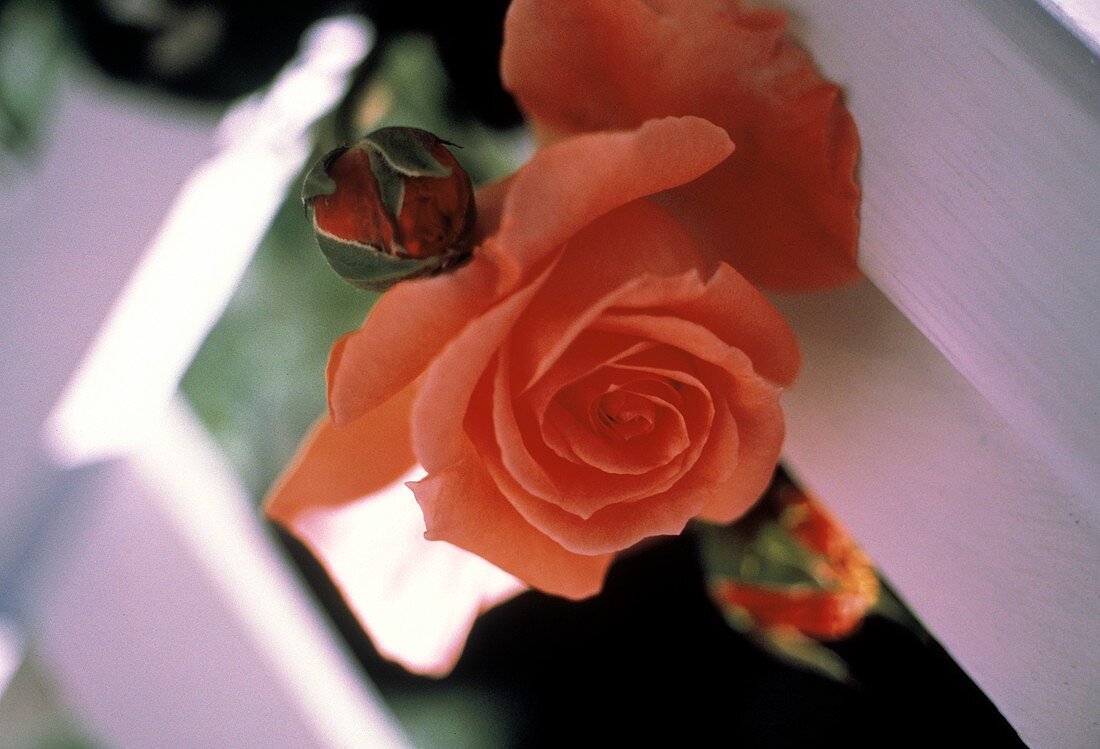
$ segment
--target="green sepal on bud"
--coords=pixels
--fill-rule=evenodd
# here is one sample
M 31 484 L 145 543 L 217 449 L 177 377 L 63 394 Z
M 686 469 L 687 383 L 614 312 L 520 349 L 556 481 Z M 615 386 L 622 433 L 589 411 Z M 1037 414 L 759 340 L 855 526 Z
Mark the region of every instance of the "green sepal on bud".
M 400 281 L 420 277 L 453 267 L 471 254 L 467 240 L 477 220 L 471 180 L 446 146 L 453 145 L 424 130 L 405 127 L 389 127 L 375 131 L 353 145 L 335 149 L 324 156 L 308 173 L 301 193 L 320 248 L 331 267 L 346 281 L 364 290 L 384 291 Z

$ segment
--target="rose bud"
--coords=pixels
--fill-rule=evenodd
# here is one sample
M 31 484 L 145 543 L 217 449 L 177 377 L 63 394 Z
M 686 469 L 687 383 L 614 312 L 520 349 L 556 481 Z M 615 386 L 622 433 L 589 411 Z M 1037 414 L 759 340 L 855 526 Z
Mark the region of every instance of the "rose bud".
M 853 634 L 879 597 L 879 585 L 873 562 L 817 499 L 781 477 L 770 489 L 749 522 L 723 529 L 707 529 L 712 563 L 710 585 L 712 597 L 732 622 L 739 622 L 749 629 L 796 631 L 816 640 L 836 640 Z
M 471 181 L 443 140 L 426 131 L 409 127 L 388 127 L 377 130 L 350 147 L 337 148 L 323 157 L 307 176 L 303 190 L 303 200 L 321 250 L 331 267 L 346 281 L 364 290 L 384 291 L 399 281 L 425 275 L 453 266 L 468 256 L 470 248 L 465 241 L 474 226 L 476 215 Z

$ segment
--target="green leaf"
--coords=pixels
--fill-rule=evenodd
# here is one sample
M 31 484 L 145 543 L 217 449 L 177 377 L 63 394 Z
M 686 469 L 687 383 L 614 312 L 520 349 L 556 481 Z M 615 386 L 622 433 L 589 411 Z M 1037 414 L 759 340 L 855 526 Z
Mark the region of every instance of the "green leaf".
M 709 577 L 732 579 L 755 585 L 779 588 L 798 586 L 809 586 L 815 589 L 826 589 L 812 572 L 821 558 L 804 547 L 776 518 L 755 518 L 747 522 L 741 522 L 728 526 L 700 525 L 701 549 L 705 568 Z
M 880 575 L 880 583 L 879 594 L 874 604 L 867 614 L 880 616 L 906 628 L 924 642 L 931 641 L 931 636 L 925 628 L 892 588 Z
M 320 248 L 325 258 L 334 271 L 350 284 L 367 291 L 384 291 L 400 281 L 426 274 L 442 264 L 447 256 L 437 256 L 421 259 L 396 257 L 382 252 L 372 247 L 338 239 L 318 229 L 315 233 Z
M 335 181 L 329 176 L 328 172 L 334 162 L 347 151 L 348 147 L 339 147 L 327 153 L 309 170 L 303 183 L 302 194 L 303 201 L 307 202 L 319 196 L 335 194 L 337 187 Z
M 32 0 L 13 0 L 0 3 L 0 175 L 4 172 L 5 151 L 28 157 L 38 144 L 40 131 L 50 113 L 50 105 L 56 91 L 61 72 L 70 55 L 64 17 L 57 3 L 36 2 Z
M 370 150 L 369 157 L 371 170 L 377 181 L 381 200 L 389 215 L 395 219 L 399 216 L 403 203 L 405 187 L 404 183 L 405 177 L 399 172 L 394 170 L 386 159 L 376 151 Z
M 380 154 L 393 169 L 406 176 L 415 177 L 445 177 L 451 175 L 451 169 L 438 161 L 432 152 L 441 141 L 435 135 L 419 128 L 405 127 L 385 127 L 370 133 L 361 142 L 362 146 Z
M 787 632 L 777 633 L 763 631 L 754 639 L 766 650 L 777 657 L 791 664 L 817 673 L 828 678 L 843 682 L 849 680 L 849 670 L 845 661 L 838 654 L 810 638 Z
M 259 502 L 297 451 L 301 439 L 327 406 L 323 373 L 332 342 L 342 334 L 359 326 L 377 296 L 349 285 L 337 276 L 318 250 L 310 221 L 303 220 L 298 181 L 277 215 L 220 322 L 212 330 L 184 378 L 180 388 L 231 462 L 255 501 Z

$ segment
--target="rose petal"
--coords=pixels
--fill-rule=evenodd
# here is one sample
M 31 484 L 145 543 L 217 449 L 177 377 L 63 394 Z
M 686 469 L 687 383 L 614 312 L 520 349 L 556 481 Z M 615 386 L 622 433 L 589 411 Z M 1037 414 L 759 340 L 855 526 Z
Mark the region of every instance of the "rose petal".
M 265 500 L 265 513 L 272 519 L 290 527 L 300 512 L 316 507 L 340 505 L 372 493 L 393 483 L 418 462 L 413 454 L 409 419 L 413 401 L 418 391 L 416 384 L 411 384 L 379 407 L 344 427 L 335 427 L 327 417 L 321 419 L 304 441 L 303 445 Z
M 548 3 L 537 0 L 515 0 L 507 15 L 502 63 L 503 79 L 542 134 L 550 136 L 633 126 L 652 118 L 673 114 L 697 114 L 724 128 L 739 148 L 732 158 L 698 181 L 666 195 L 668 203 L 719 259 L 727 260 L 755 283 L 785 289 L 821 288 L 853 280 L 860 276 L 854 263 L 858 225 L 859 190 L 853 178 L 859 140 L 851 118 L 840 102 L 838 88 L 816 75 L 810 57 L 782 36 L 787 17 L 779 11 L 746 7 L 737 0 L 722 3 L 686 2 L 648 3 L 613 0 L 574 0 Z
M 727 481 L 718 486 L 706 503 L 699 515 L 701 519 L 723 524 L 734 521 L 746 512 L 761 496 L 771 481 L 779 458 L 785 431 L 782 411 L 779 402 L 780 391 L 770 384 L 758 378 L 745 377 L 738 380 L 738 386 L 729 397 L 728 405 L 737 423 L 740 437 L 737 454 L 737 468 Z
M 676 402 L 646 393 L 638 394 L 652 406 L 654 416 L 649 433 L 621 441 L 600 433 L 593 429 L 587 418 L 583 418 L 557 403 L 552 403 L 541 426 L 541 432 L 548 447 L 567 459 L 610 473 L 619 474 L 641 474 L 667 464 L 690 447 L 690 438 L 687 423 L 679 409 L 682 405 L 682 398 L 667 384 L 654 379 L 653 384 L 664 385 L 676 398 Z M 631 382 L 626 388 L 640 389 L 640 385 Z
M 529 492 L 517 479 L 518 475 L 504 465 L 500 455 L 501 446 L 514 444 L 510 439 L 495 440 L 479 408 L 472 412 L 468 424 L 472 440 L 489 474 L 513 507 L 531 524 L 569 550 L 582 554 L 601 554 L 623 549 L 648 536 L 677 534 L 682 531 L 687 521 L 699 512 L 715 487 L 725 483 L 736 466 L 738 443 L 737 426 L 724 402 L 716 410 L 707 436 L 693 435 L 692 450 L 698 454 L 690 470 L 667 490 L 653 489 L 627 502 L 611 504 L 600 493 L 586 494 L 597 484 L 588 477 L 577 484 L 575 492 L 567 485 L 550 501 Z M 697 388 L 703 393 L 722 392 L 729 387 L 728 373 L 705 364 L 707 371 L 700 374 L 708 381 Z M 611 476 L 593 470 L 593 476 L 607 478 L 609 492 L 635 476 Z M 562 472 L 553 472 L 554 481 L 566 480 L 571 474 L 567 463 Z M 480 387 L 484 393 L 490 384 L 487 377 Z M 690 378 L 681 372 L 671 372 L 682 379 Z
M 651 349 L 659 344 L 639 339 L 633 336 L 624 336 L 600 331 L 582 330 L 559 358 L 553 362 L 553 366 L 533 384 L 521 392 L 520 396 L 530 401 L 534 411 L 543 411 L 551 400 L 561 389 L 604 366 L 610 365 L 623 358 Z M 516 348 L 513 342 L 510 352 L 514 362 Z M 513 363 L 513 370 L 517 369 Z
M 632 201 L 692 181 L 724 160 L 732 151 L 732 145 L 722 129 L 699 117 L 667 117 L 644 122 L 634 131 L 588 133 L 541 149 L 513 178 L 505 202 L 499 232 L 483 245 L 485 255 L 500 266 L 506 279 L 520 278 L 551 252 L 601 216 Z
M 699 379 L 713 396 L 714 415 L 705 442 L 693 441 L 690 461 L 682 479 L 675 486 L 676 491 L 689 492 L 702 491 L 708 495 L 717 487 L 723 485 L 733 477 L 740 468 L 737 457 L 742 437 L 740 426 L 733 411 L 732 394 L 746 386 L 747 363 L 737 376 L 729 370 L 737 368 L 737 364 L 723 368 L 698 361 L 694 368 Z M 648 359 L 654 359 L 653 354 L 662 353 L 660 348 L 621 362 L 619 366 L 641 372 L 663 372 Z M 760 378 L 749 375 L 753 385 L 761 385 L 777 396 L 779 391 Z M 732 359 L 737 362 L 735 354 Z
M 424 519 L 410 489 L 399 481 L 346 506 L 309 508 L 295 517 L 292 529 L 325 568 L 380 653 L 416 673 L 443 677 L 454 667 L 478 615 L 524 590 L 527 586 L 479 556 L 446 543 L 426 541 Z M 415 468 L 403 477 L 410 480 L 423 476 L 423 469 Z
M 371 410 L 425 370 L 436 354 L 472 320 L 513 290 L 520 280 L 540 271 L 548 258 L 574 233 L 603 214 L 640 197 L 690 181 L 722 161 L 733 148 L 723 131 L 702 119 L 688 117 L 651 121 L 632 131 L 585 135 L 542 150 L 503 186 L 498 184 L 478 192 L 482 224 L 478 233 L 488 233 L 485 224 L 499 221 L 499 230 L 475 250 L 475 258 L 464 267 L 439 276 L 400 283 L 381 297 L 360 329 L 347 336 L 334 348 L 328 371 L 330 410 L 336 423 L 346 423 Z
M 582 331 L 548 373 L 535 383 L 532 388 L 518 396 L 514 410 L 534 415 L 534 421 L 546 445 L 564 459 L 579 463 L 586 462 L 574 453 L 562 434 L 556 432 L 548 422 L 549 414 L 554 396 L 571 384 L 605 366 L 609 366 L 622 359 L 652 348 L 658 344 L 596 331 Z
M 403 386 L 419 376 L 442 347 L 461 330 L 469 320 L 484 311 L 496 296 L 497 276 L 494 267 L 487 263 L 471 262 L 455 271 L 434 277 L 399 283 L 379 299 L 360 329 L 343 337 L 333 348 L 328 365 L 329 405 L 333 420 L 339 424 L 348 423 L 375 408 Z
M 582 232 L 569 246 L 544 290 L 537 295 L 517 323 L 512 343 L 518 378 L 527 390 L 554 365 L 561 353 L 608 308 L 630 309 L 663 308 L 673 315 L 710 330 L 725 343 L 746 353 L 759 373 L 781 386 L 792 384 L 802 363 L 796 338 L 780 313 L 770 301 L 730 266 L 721 262 L 709 279 L 702 283 L 697 272 L 690 270 L 671 277 L 635 276 L 607 292 L 600 288 L 604 279 L 611 281 L 615 276 L 602 268 L 615 265 L 615 254 L 604 254 L 606 249 L 628 256 L 634 248 L 624 248 L 602 233 L 615 225 L 619 210 Z M 636 224 L 653 228 L 655 223 L 643 221 L 644 212 L 632 212 Z M 585 260 L 590 258 L 594 268 L 587 272 Z
M 608 316 L 600 321 L 610 328 L 645 328 L 654 338 L 676 341 L 700 359 L 699 377 L 705 378 L 712 391 L 725 394 L 720 415 L 728 413 L 736 424 L 738 440 L 735 444 L 702 455 L 698 471 L 686 475 L 681 490 L 702 489 L 708 491 L 708 498 L 700 517 L 717 522 L 729 522 L 743 514 L 761 495 L 769 483 L 777 462 L 784 434 L 783 414 L 779 404 L 781 389 L 755 373 L 749 360 L 738 350 L 725 350 L 706 330 L 698 329 L 690 322 L 676 320 L 664 327 L 646 316 Z M 654 357 L 663 349 L 658 348 L 624 359 L 617 366 L 649 371 L 663 363 Z M 710 447 L 717 442 L 722 423 L 716 419 Z M 730 380 L 721 383 L 722 375 L 707 372 L 708 367 L 721 368 Z M 719 474 L 724 465 L 735 469 L 723 476 Z M 729 459 L 736 452 L 736 460 Z
M 485 467 L 513 508 L 532 526 L 570 551 L 581 555 L 614 553 L 630 546 L 645 538 L 660 535 L 676 535 L 682 532 L 688 520 L 697 514 L 707 498 L 703 492 L 683 492 L 676 489 L 643 498 L 631 503 L 612 504 L 586 518 L 579 517 L 526 492 L 497 460 L 485 458 Z
M 447 541 L 479 555 L 541 590 L 576 599 L 594 595 L 599 590 L 614 554 L 582 555 L 569 552 L 527 523 L 502 496 L 467 443 L 464 447 L 467 458 L 410 486 L 422 508 L 427 526 L 427 538 Z
M 778 385 L 788 387 L 793 383 L 801 365 L 801 353 L 796 339 L 780 312 L 754 287 L 740 273 L 722 262 L 704 285 L 702 293 L 690 298 L 670 299 L 665 306 L 672 315 L 705 328 L 727 344 L 741 351 L 751 360 L 756 371 Z M 621 306 L 630 306 L 627 298 Z
M 578 465 L 562 458 L 540 441 L 523 437 L 539 432 L 538 421 L 542 409 L 517 411 L 509 397 L 506 380 L 501 380 L 499 367 L 490 395 L 476 401 L 467 423 L 470 438 L 487 461 L 499 460 L 502 471 L 508 471 L 512 484 L 522 487 L 523 492 L 515 497 L 503 483 L 501 487 L 509 498 L 521 503 L 532 501 L 551 505 L 584 520 L 613 503 L 638 501 L 669 491 L 694 464 L 705 444 L 714 416 L 714 409 L 708 389 L 696 378 L 681 369 L 648 370 L 652 374 L 682 383 L 688 388 L 683 409 L 689 427 L 690 447 L 670 463 L 640 475 L 610 474 L 593 467 Z M 484 400 L 492 403 L 492 417 L 486 418 L 481 414 L 485 409 Z
M 862 620 L 870 604 L 868 596 L 858 591 L 830 591 L 775 589 L 763 588 L 724 579 L 715 585 L 715 595 L 724 604 L 739 607 L 747 611 L 758 627 L 793 628 L 812 638 L 826 640 L 840 639 L 852 633 Z
M 648 200 L 638 200 L 620 207 L 590 224 L 569 239 L 568 246 L 545 289 L 537 295 L 518 322 L 512 337 L 517 382 L 524 390 L 544 374 L 566 347 L 606 308 L 621 304 L 628 295 L 635 304 L 657 303 L 697 295 L 702 287 L 695 272 L 703 261 L 695 241 L 669 214 Z
M 463 425 L 474 389 L 509 331 L 522 311 L 549 276 L 555 259 L 551 258 L 549 266 L 535 279 L 498 304 L 467 327 L 437 356 L 423 377 L 423 386 L 414 406 L 412 416 L 414 449 L 426 469 L 432 473 L 446 469 L 463 458 Z
M 644 336 L 650 340 L 666 344 L 684 351 L 699 359 L 724 368 L 734 374 L 750 373 L 755 376 L 754 362 L 740 350 L 727 344 L 706 328 L 694 322 L 674 316 L 638 313 L 605 313 L 591 325 L 596 330 L 628 336 Z M 778 393 L 779 386 L 772 386 Z

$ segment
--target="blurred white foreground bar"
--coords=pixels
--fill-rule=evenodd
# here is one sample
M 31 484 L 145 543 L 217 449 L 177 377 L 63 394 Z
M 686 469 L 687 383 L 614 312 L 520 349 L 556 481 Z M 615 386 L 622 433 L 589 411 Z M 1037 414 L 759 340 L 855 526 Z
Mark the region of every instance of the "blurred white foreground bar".
M 785 302 L 807 356 L 802 380 L 785 401 L 789 423 L 787 454 L 800 476 L 830 502 L 933 632 L 1035 749 L 1100 747 L 1100 586 L 1100 343 L 1100 68 L 1092 51 L 1100 48 L 1100 4 L 1071 0 L 1045 0 L 1073 21 L 1076 37 L 1035 3 L 1018 0 L 849 0 L 781 0 L 794 16 L 794 28 L 828 76 L 842 84 L 863 139 L 861 266 L 875 286 Z
M 377 694 L 367 685 L 346 651 L 338 645 L 326 622 L 259 525 L 254 508 L 215 445 L 181 402 L 161 416 L 160 428 L 133 454 L 62 476 L 53 491 L 82 508 L 69 548 L 54 554 L 39 582 L 31 623 L 38 649 L 67 697 L 109 747 L 124 749 L 166 746 L 237 749 L 401 749 L 408 746 Z
M 218 127 L 197 113 L 192 117 L 123 98 L 93 82 L 77 80 L 64 97 L 54 142 L 37 170 L 0 196 L 3 282 L 14 293 L 0 298 L 0 357 L 3 361 L 0 459 L 6 480 L 0 488 L 0 615 L 8 614 L 36 646 L 64 696 L 108 749 L 172 746 L 237 749 L 406 747 L 405 739 L 271 544 L 242 488 L 186 409 L 173 401 L 180 378 L 223 308 L 311 147 L 310 127 L 343 96 L 350 71 L 370 45 L 370 30 L 359 19 L 343 18 L 321 22 L 304 38 L 301 52 L 268 89 L 235 107 Z M 68 381 L 48 421 L 45 413 Z
M 206 335 L 219 318 L 290 187 L 312 150 L 311 127 L 341 100 L 351 71 L 369 50 L 371 30 L 357 17 L 340 17 L 317 23 L 304 35 L 299 55 L 281 72 L 269 88 L 236 105 L 221 122 L 215 134 L 216 152 L 188 177 L 157 234 L 134 271 L 50 417 L 46 435 L 56 460 L 72 465 L 126 452 L 159 427 L 158 419 Z

